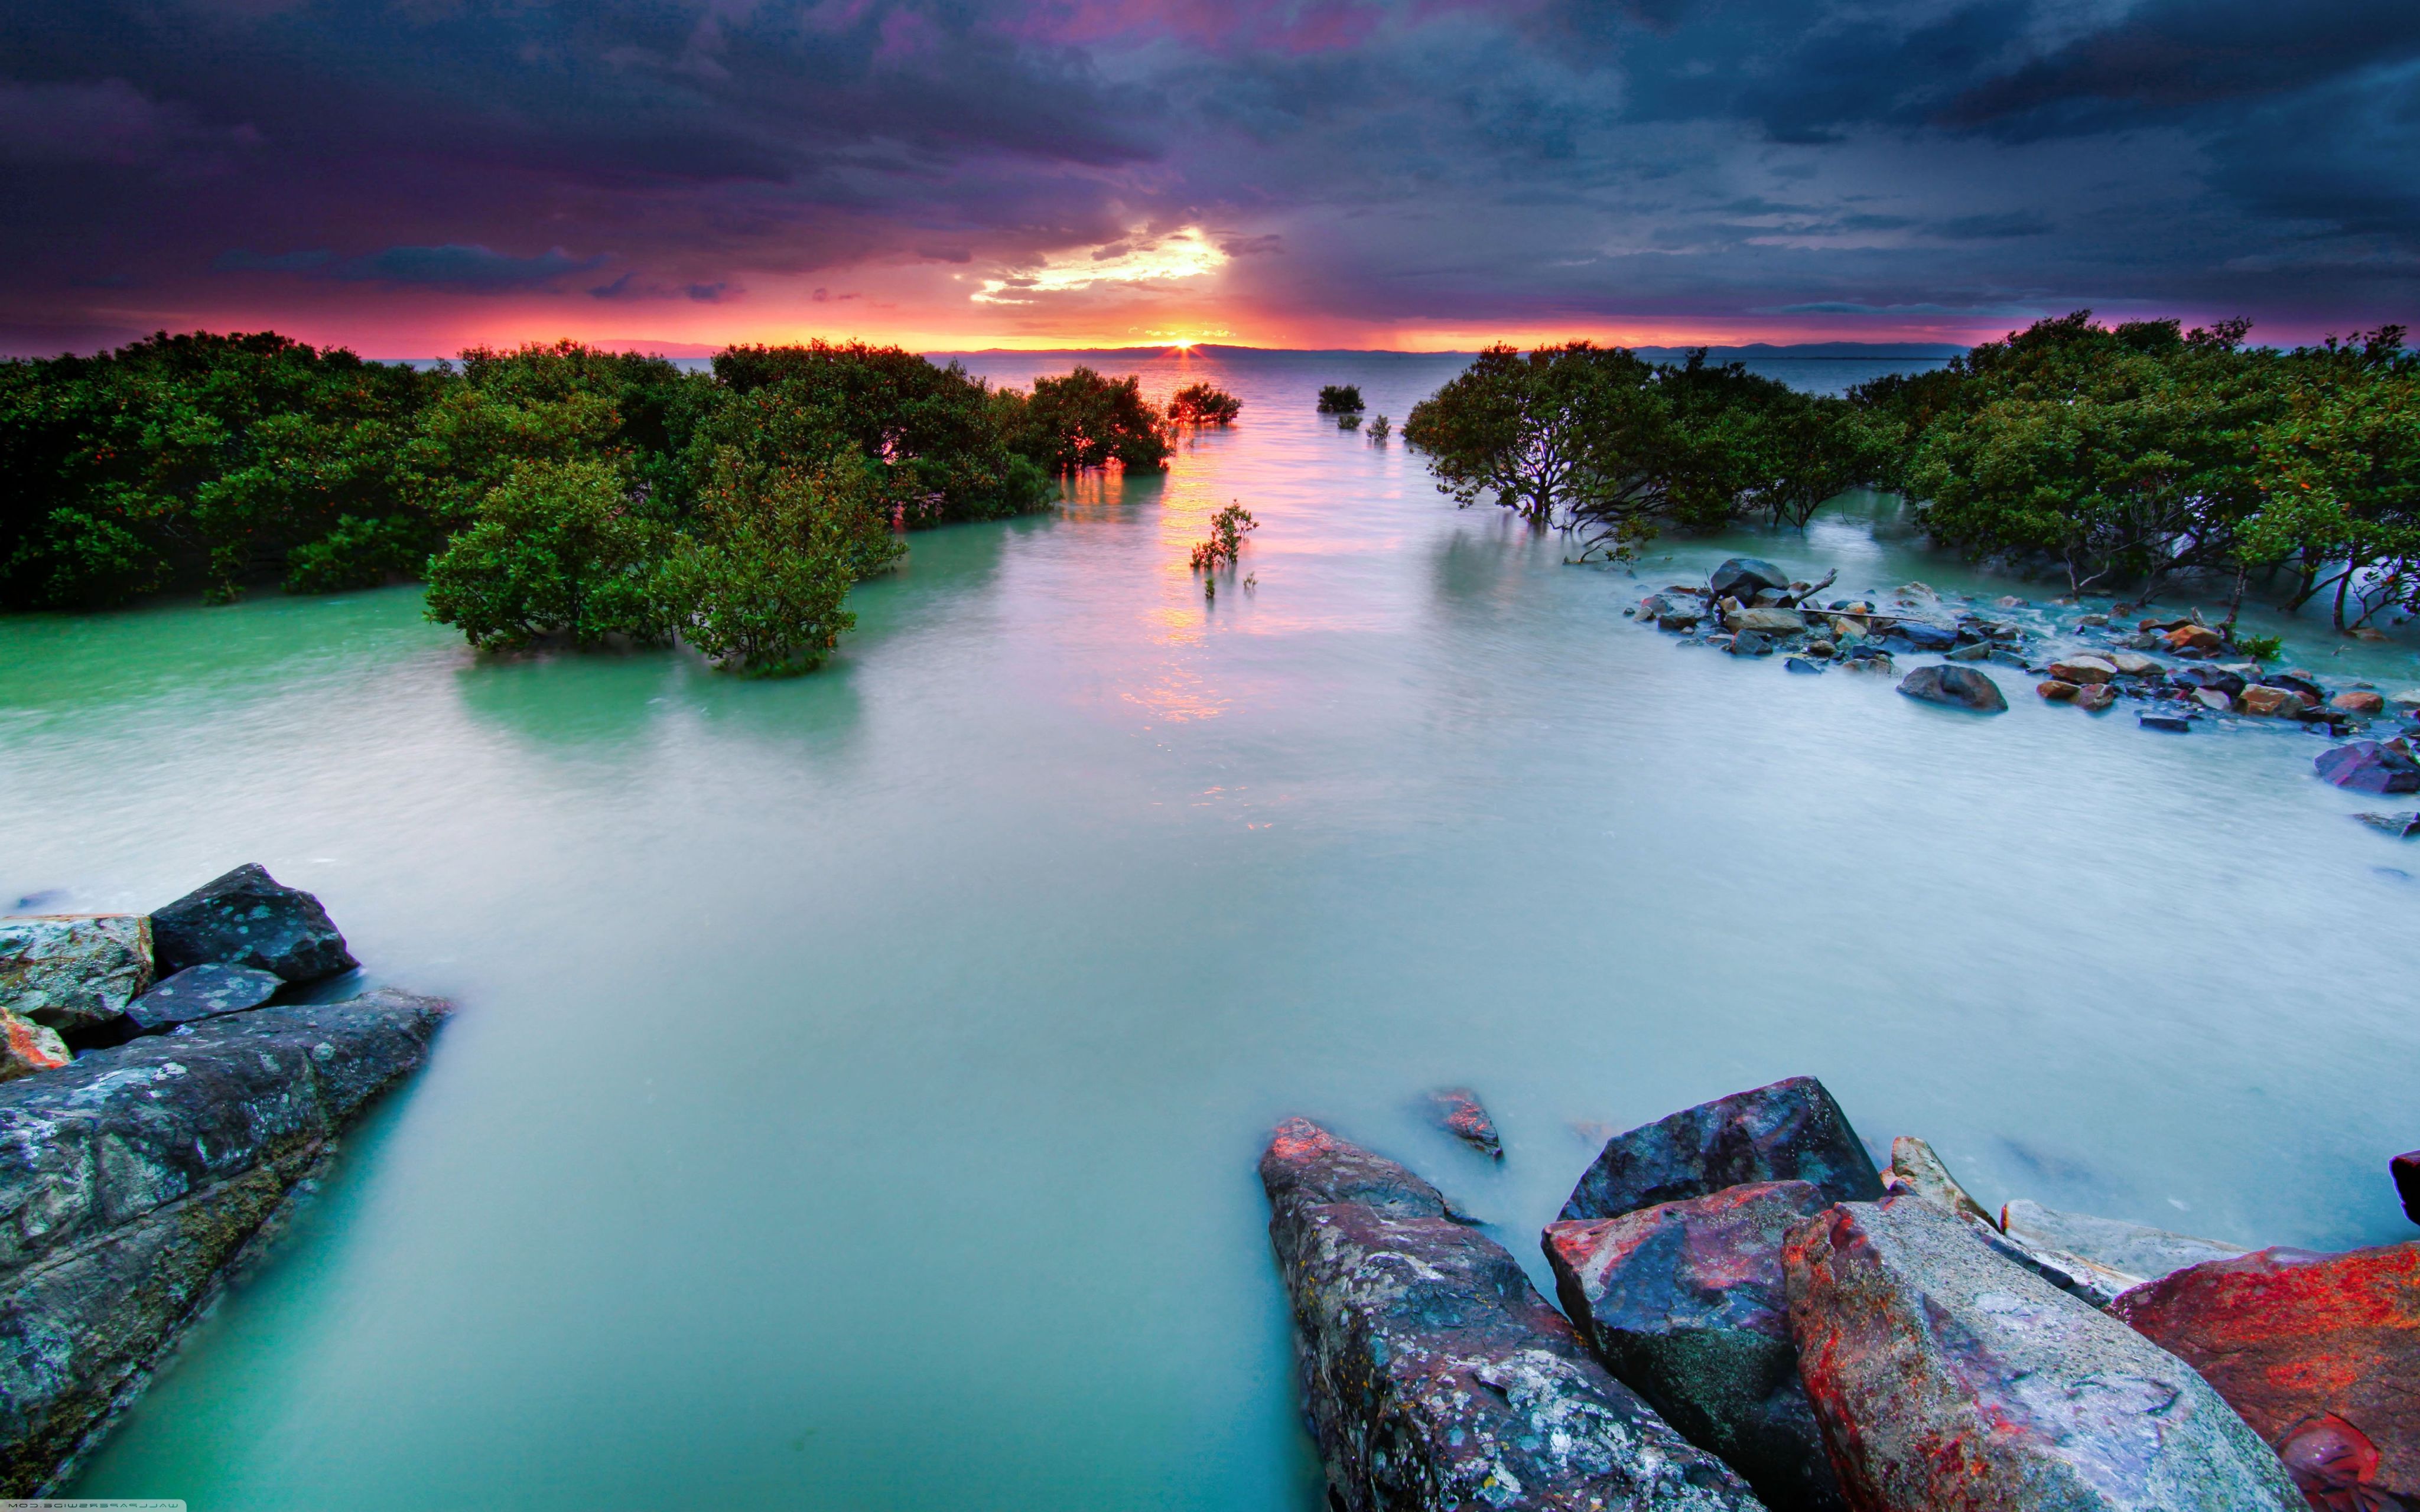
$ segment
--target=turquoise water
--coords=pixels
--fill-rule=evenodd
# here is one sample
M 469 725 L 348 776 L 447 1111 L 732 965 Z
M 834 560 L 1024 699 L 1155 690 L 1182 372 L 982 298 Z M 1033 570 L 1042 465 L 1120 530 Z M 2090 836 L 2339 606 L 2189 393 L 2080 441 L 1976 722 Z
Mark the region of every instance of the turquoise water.
M 1668 544 L 1637 574 L 1561 566 L 1559 545 L 1442 499 L 1398 443 L 1380 448 L 1310 413 L 1317 384 L 1355 379 L 1397 422 L 1450 362 L 1263 358 L 1215 372 L 1248 401 L 1241 425 L 1190 445 L 1167 479 L 1087 483 L 1052 516 L 915 536 L 906 570 L 857 592 L 861 625 L 830 669 L 794 683 L 740 683 L 670 653 L 484 662 L 421 617 L 415 591 L 0 622 L 0 896 L 60 888 L 77 907 L 151 906 L 245 858 L 321 894 L 376 977 L 461 1002 L 426 1073 L 379 1112 L 275 1261 L 238 1291 L 126 1422 L 77 1489 L 225 1508 L 1314 1507 L 1253 1161 L 1274 1120 L 1302 1111 L 1414 1164 L 1489 1220 L 1524 1261 L 1603 1132 L 1793 1072 L 1823 1075 L 1870 1141 L 1923 1134 L 1987 1203 L 2023 1196 L 2235 1240 L 2336 1247 L 2404 1237 L 2383 1162 L 2419 1142 L 2410 950 L 2420 853 L 2348 821 L 2366 801 L 2310 780 L 2314 736 L 2256 728 L 2164 738 L 2031 698 L 1988 722 L 1914 704 L 1873 682 L 1688 651 L 1621 616 L 1642 591 L 1745 548 L 1868 586 L 2007 593 L 1914 551 L 1887 505 L 1854 500 L 1807 535 Z M 1418 1094 L 1448 1081 L 1477 1087 L 1503 1126 L 1508 1160 L 1493 1169 L 1424 1124 Z M 1231 499 L 1258 516 L 1240 584 L 1206 603 L 1185 558 Z M 2409 644 L 2352 649 L 2291 626 L 2297 658 L 2334 681 L 2420 682 Z

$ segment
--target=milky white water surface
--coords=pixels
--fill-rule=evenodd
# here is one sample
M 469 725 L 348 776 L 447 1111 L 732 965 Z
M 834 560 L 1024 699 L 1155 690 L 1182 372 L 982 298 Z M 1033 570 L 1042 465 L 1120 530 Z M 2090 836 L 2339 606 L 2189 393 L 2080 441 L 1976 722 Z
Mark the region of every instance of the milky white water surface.
M 1912 703 L 1889 684 L 1687 650 L 1621 616 L 1641 592 L 1747 548 L 1860 592 L 1919 578 L 1947 592 L 2009 593 L 1911 548 L 1901 515 L 1869 499 L 1797 535 L 1664 543 L 1633 575 L 1560 565 L 1561 545 L 1439 496 L 1400 442 L 1377 447 L 1311 412 L 1318 384 L 1354 379 L 1397 423 L 1454 360 L 1262 356 L 1154 363 L 1154 389 L 1209 375 L 1245 397 L 1241 424 L 1187 446 L 1167 479 L 1086 482 L 1050 516 L 916 535 L 905 569 L 855 593 L 861 625 L 828 670 L 796 682 L 740 682 L 675 653 L 482 660 L 421 615 L 417 590 L 0 621 L 0 903 L 51 890 L 50 907 L 150 907 L 243 859 L 321 894 L 375 979 L 460 1002 L 424 1074 L 378 1110 L 274 1262 L 234 1293 L 93 1463 L 81 1495 L 184 1497 L 194 1509 L 1315 1507 L 1253 1162 L 1273 1121 L 1303 1111 L 1436 1179 L 1540 1273 L 1535 1238 L 1606 1131 L 1797 1072 L 1822 1075 L 1870 1143 L 1923 1134 L 1986 1203 L 2022 1196 L 2241 1242 L 2338 1247 L 2406 1237 L 2383 1165 L 2420 1141 L 2412 974 L 2420 853 L 2348 820 L 2366 800 L 2312 780 L 2313 735 L 2255 728 L 2164 737 L 2040 702 L 2009 671 L 2009 713 L 1986 720 Z M 1426 1126 L 1417 1097 L 1441 1082 L 1475 1086 L 1503 1127 L 1500 1170 Z M 2289 625 L 2293 657 L 2331 681 L 2419 682 L 2409 644 L 2353 649 Z M 1231 499 L 1257 516 L 1239 583 L 1206 604 L 1187 553 Z M 1016 381 L 1063 363 L 990 356 L 978 368 Z

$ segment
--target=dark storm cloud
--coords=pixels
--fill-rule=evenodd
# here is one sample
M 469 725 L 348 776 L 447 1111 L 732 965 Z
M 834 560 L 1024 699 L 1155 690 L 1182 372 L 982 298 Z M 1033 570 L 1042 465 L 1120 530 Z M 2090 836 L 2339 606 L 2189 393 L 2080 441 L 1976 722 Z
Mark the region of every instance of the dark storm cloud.
M 327 289 L 749 306 L 758 277 L 884 265 L 967 267 L 967 283 L 1190 224 L 1229 255 L 1228 285 L 1251 308 L 1380 322 L 1544 323 L 1598 316 L 2012 319 L 2077 303 L 2179 302 L 2288 319 L 2383 311 L 2420 286 L 2420 7 L 2366 0 L 2307 8 L 2239 0 L 1044 0 L 1017 7 L 942 0 L 606 0 L 579 5 L 486 0 L 23 0 L 0 10 L 0 319 L 49 329 L 113 322 L 82 288 Z

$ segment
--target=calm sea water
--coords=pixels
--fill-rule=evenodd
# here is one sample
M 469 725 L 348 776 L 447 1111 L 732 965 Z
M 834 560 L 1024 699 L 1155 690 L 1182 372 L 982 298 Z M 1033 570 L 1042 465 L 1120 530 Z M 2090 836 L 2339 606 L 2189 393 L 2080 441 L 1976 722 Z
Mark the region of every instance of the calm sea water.
M 1153 389 L 1212 376 L 1245 396 L 1241 424 L 1189 444 L 1166 479 L 1085 482 L 1050 516 L 915 536 L 905 570 L 857 591 L 861 625 L 830 670 L 793 683 L 741 683 L 671 653 L 483 662 L 422 617 L 416 591 L 0 621 L 0 902 L 54 887 L 75 907 L 151 906 L 246 858 L 322 895 L 375 977 L 461 1003 L 425 1073 L 376 1114 L 276 1260 L 237 1291 L 118 1431 L 78 1490 L 221 1509 L 1315 1507 L 1253 1162 L 1273 1121 L 1301 1111 L 1413 1164 L 1489 1220 L 1524 1261 L 1603 1132 L 1791 1072 L 1821 1074 L 1870 1141 L 1923 1134 L 1987 1203 L 2021 1196 L 2234 1240 L 2337 1247 L 2403 1237 L 2383 1162 L 2415 1144 L 2411 949 L 2420 854 L 2349 821 L 2364 802 L 2310 779 L 2315 737 L 2272 730 L 2164 737 L 2038 702 L 2011 674 L 2012 712 L 1983 721 L 1915 704 L 1873 682 L 1684 650 L 1621 616 L 1640 593 L 1745 548 L 1866 587 L 2009 592 L 1915 552 L 1892 508 L 1853 500 L 1807 534 L 1668 544 L 1633 575 L 1561 565 L 1559 545 L 1441 498 L 1413 458 L 1314 416 L 1316 385 L 1351 379 L 1396 421 L 1454 367 L 1436 358 L 1261 358 L 1154 364 Z M 1424 1123 L 1416 1099 L 1441 1082 L 1475 1086 L 1502 1124 L 1508 1159 L 1492 1168 Z M 1206 603 L 1186 555 L 1230 500 L 1257 516 L 1240 583 Z M 2299 657 L 2335 680 L 2419 681 L 2408 644 L 2353 651 L 2289 626 Z M 1015 380 L 1063 362 L 985 357 L 984 371 Z

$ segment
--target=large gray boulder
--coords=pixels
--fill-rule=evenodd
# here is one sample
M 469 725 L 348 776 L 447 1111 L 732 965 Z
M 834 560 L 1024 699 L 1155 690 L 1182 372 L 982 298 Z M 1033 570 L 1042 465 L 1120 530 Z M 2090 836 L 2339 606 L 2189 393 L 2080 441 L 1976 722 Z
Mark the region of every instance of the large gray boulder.
M 273 972 L 288 982 L 310 982 L 354 968 L 358 964 L 317 897 L 278 884 L 261 866 L 248 862 L 153 913 L 151 922 L 158 971 L 163 976 L 201 964 L 240 964 Z
M 1272 1209 L 1271 1240 L 1293 1304 L 1307 1412 L 1327 1471 L 1330 1505 L 1342 1512 L 1408 1512 L 1412 1509 L 1743 1509 L 1761 1505 L 1745 1486 L 1717 1459 L 1691 1445 L 1596 1362 L 1502 1247 L 1456 1216 L 1436 1190 L 1409 1171 L 1296 1118 L 1279 1127 L 1260 1166 Z
M 1735 1184 L 1789 1180 L 1812 1181 L 1832 1200 L 1871 1200 L 1884 1195 L 1880 1174 L 1837 1102 L 1817 1079 L 1801 1075 L 1703 1103 L 1612 1137 L 1579 1180 L 1559 1216 L 1565 1220 L 1607 1218 L 1651 1205 L 1704 1196 Z
M 1720 1457 L 1745 1478 L 1768 1506 L 1784 1511 L 1845 1508 L 1800 1378 L 1789 1322 L 1781 1250 L 1787 1232 L 1830 1201 L 1809 1182 L 1791 1181 L 1734 1186 L 1707 1196 L 1659 1205 L 1605 1220 L 1557 1222 L 1544 1231 L 1544 1250 L 1567 1315 L 1608 1368 L 1692 1442 Z
M 2305 1504 L 2278 1458 L 2193 1369 L 2110 1317 L 1997 1255 L 1958 1216 L 1921 1197 L 1833 1206 L 1794 1229 L 1783 1249 L 1792 1322 L 1805 1384 L 1847 1498 L 1864 1512 L 2300 1512 Z
M 155 1363 L 214 1297 L 221 1279 L 294 1192 L 330 1159 L 334 1136 L 381 1090 L 419 1064 L 449 1005 L 384 989 L 339 1003 L 260 1009 L 91 1053 L 58 1070 L 0 1085 L 0 1497 L 34 1497 L 60 1485 L 115 1413 L 140 1393 Z
M 11 1012 L 65 1034 L 113 1021 L 153 982 L 154 941 L 147 918 L 137 915 L 93 916 L 30 916 L 0 918 L 0 1011 Z
M 1898 692 L 1916 700 L 1984 713 L 2004 712 L 2008 707 L 2005 696 L 1988 675 L 1967 665 L 1947 664 L 1916 668 L 1898 684 Z
M 2003 1206 L 2000 1227 L 2007 1235 L 2034 1247 L 2070 1254 L 2132 1278 L 2133 1285 L 2159 1278 L 2184 1268 L 2214 1260 L 2236 1258 L 2251 1252 L 2243 1247 L 2123 1221 L 2055 1210 L 2020 1198 Z

